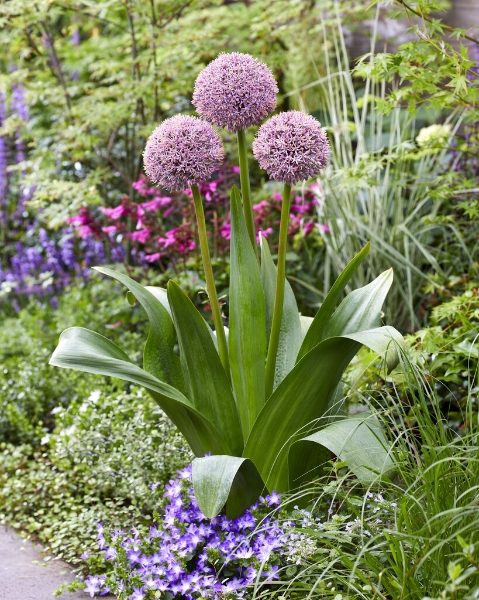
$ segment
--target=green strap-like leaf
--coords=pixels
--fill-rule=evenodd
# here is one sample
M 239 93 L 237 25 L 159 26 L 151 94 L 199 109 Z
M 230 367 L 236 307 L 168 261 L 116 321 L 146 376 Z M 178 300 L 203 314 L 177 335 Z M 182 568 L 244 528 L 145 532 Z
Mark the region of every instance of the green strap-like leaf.
M 364 413 L 337 420 L 319 431 L 298 441 L 290 448 L 289 463 L 291 481 L 295 487 L 310 480 L 315 474 L 319 474 L 325 461 L 329 459 L 331 452 L 346 464 L 359 480 L 365 483 L 371 483 L 394 467 L 390 448 L 380 424 L 375 416 Z
M 145 286 L 145 289 L 151 293 L 163 306 L 170 316 L 172 316 L 167 296 L 167 292 L 166 288 L 161 287 L 157 286 Z
M 172 311 L 174 323 L 176 328 L 185 381 L 188 389 L 188 395 L 193 402 L 195 407 L 221 430 L 228 444 L 229 452 L 233 454 L 241 454 L 244 444 L 242 432 L 237 409 L 228 377 L 223 367 L 211 335 L 211 331 L 200 313 L 188 297 L 174 281 L 169 281 L 168 286 L 168 298 Z
M 233 188 L 231 195 L 231 220 L 232 228 L 231 243 L 229 305 L 229 347 L 232 381 L 244 436 L 246 439 L 257 416 L 264 404 L 265 398 L 266 319 L 264 294 L 262 285 L 259 265 L 249 238 L 245 223 L 238 188 Z
M 348 333 L 348 339 L 355 340 L 376 352 L 380 356 L 384 358 L 389 372 L 399 363 L 399 353 L 405 348 L 403 336 L 392 326 L 383 326 L 363 331 Z
M 353 333 L 378 327 L 380 323 L 381 310 L 393 280 L 393 271 L 390 269 L 381 274 L 374 280 L 365 286 L 352 291 L 341 303 L 330 318 L 323 331 L 323 339 Z
M 292 288 L 286 279 L 283 310 L 277 356 L 275 365 L 274 390 L 294 366 L 303 338 L 299 312 Z M 266 309 L 267 331 L 270 331 L 275 297 L 276 281 L 276 269 L 266 239 L 261 237 L 261 273 L 266 302 Z
M 192 477 L 195 496 L 200 509 L 206 517 L 212 518 L 219 514 L 226 504 L 228 518 L 234 518 L 240 515 L 255 502 L 264 489 L 264 484 L 257 470 L 251 461 L 247 459 L 233 456 L 223 455 L 219 456 L 210 456 L 194 459 L 192 467 Z
M 97 271 L 119 281 L 131 292 L 142 306 L 147 314 L 150 326 L 147 340 L 144 348 L 143 363 L 144 369 L 179 389 L 184 390 L 182 374 L 178 355 L 173 351 L 176 343 L 176 334 L 171 317 L 162 300 L 157 297 L 157 293 L 149 290 L 126 275 L 107 267 L 94 267 Z
M 243 455 L 251 459 L 258 469 L 269 490 L 287 491 L 290 486 L 288 464 L 289 449 L 293 443 L 319 427 L 328 423 L 328 410 L 343 372 L 362 344 L 383 352 L 391 352 L 391 347 L 396 344 L 401 335 L 392 327 L 385 327 L 367 331 L 357 332 L 351 336 L 330 338 L 320 343 L 301 359 L 274 392 L 261 412 L 247 441 Z
M 306 334 L 297 357 L 298 361 L 308 352 L 325 338 L 324 331 L 338 303 L 345 288 L 360 265 L 370 251 L 370 244 L 368 243 L 355 255 L 338 277 L 331 288 L 309 327 Z
M 99 334 L 84 328 L 73 327 L 66 330 L 61 334 L 58 345 L 50 360 L 50 365 L 119 378 L 144 387 L 150 392 L 163 410 L 182 432 L 195 454 L 201 456 L 208 452 L 223 453 L 228 449 L 222 434 L 206 417 L 202 415 L 180 391 L 132 363 L 126 354 L 111 341 Z

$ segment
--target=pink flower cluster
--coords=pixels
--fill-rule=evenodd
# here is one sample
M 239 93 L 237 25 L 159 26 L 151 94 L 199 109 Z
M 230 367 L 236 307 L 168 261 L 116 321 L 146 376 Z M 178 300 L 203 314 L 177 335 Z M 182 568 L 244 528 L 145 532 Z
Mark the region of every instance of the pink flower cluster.
M 105 251 L 126 257 L 126 252 L 114 252 L 117 248 L 125 251 L 128 245 L 133 264 L 157 264 L 163 267 L 175 267 L 189 257 L 195 257 L 198 251 L 196 239 L 194 210 L 191 202 L 185 201 L 186 197 L 191 196 L 191 190 L 187 189 L 180 193 L 164 196 L 146 177 L 142 177 L 131 186 L 141 201 L 135 202 L 125 195 L 119 204 L 113 207 L 101 207 L 95 212 L 92 208 L 82 207 L 78 214 L 68 220 L 80 238 L 105 242 Z M 214 255 L 220 257 L 227 256 L 231 234 L 228 191 L 237 174 L 238 166 L 232 166 L 221 170 L 215 179 L 199 186 L 205 202 L 205 211 L 209 235 Z M 328 225 L 317 224 L 318 204 L 321 195 L 317 182 L 304 190 L 303 195 L 296 195 L 291 204 L 289 234 L 306 237 L 314 233 L 328 233 Z M 274 251 L 279 226 L 282 196 L 279 192 L 265 197 L 254 205 L 254 217 L 258 234 L 269 238 Z

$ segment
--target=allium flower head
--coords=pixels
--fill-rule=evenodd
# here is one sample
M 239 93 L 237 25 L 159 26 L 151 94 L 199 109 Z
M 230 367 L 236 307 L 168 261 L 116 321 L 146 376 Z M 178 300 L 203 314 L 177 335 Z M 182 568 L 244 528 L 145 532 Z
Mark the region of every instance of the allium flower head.
M 287 111 L 274 116 L 261 126 L 253 143 L 253 152 L 260 165 L 272 179 L 291 184 L 308 179 L 318 174 L 326 165 L 329 159 L 330 150 L 326 133 L 319 122 L 311 116 L 299 111 Z
M 171 191 L 182 190 L 196 184 L 203 182 L 209 178 L 215 170 L 219 168 L 224 157 L 224 151 L 221 140 L 210 124 L 196 117 L 183 115 L 178 115 L 164 121 L 153 132 L 147 142 L 143 156 L 145 172 L 152 181 Z
M 244 129 L 261 121 L 275 109 L 278 88 L 273 75 L 268 66 L 248 54 L 234 53 L 222 53 L 206 67 L 199 75 L 196 81 L 192 101 L 199 114 L 210 122 L 234 132 Z

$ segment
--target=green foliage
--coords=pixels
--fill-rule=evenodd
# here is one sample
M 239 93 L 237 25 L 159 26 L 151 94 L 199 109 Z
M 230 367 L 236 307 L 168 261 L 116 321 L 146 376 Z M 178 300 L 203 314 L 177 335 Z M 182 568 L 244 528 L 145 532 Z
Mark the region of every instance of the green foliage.
M 414 35 L 412 40 L 400 45 L 394 53 L 379 53 L 375 55 L 368 55 L 358 64 L 357 73 L 363 76 L 370 77 L 377 82 L 401 80 L 401 85 L 395 87 L 383 102 L 382 107 L 387 111 L 393 110 L 399 103 L 413 113 L 419 105 L 425 104 L 431 108 L 452 111 L 458 108 L 468 108 L 467 118 L 472 122 L 477 116 L 477 102 L 479 98 L 479 88 L 476 79 L 470 77 L 474 62 L 468 53 L 468 45 L 477 44 L 478 40 L 459 28 L 452 28 L 439 19 L 438 10 L 443 18 L 447 4 L 433 0 L 425 0 L 418 3 L 412 3 L 395 0 L 402 9 L 395 14 L 402 17 L 407 16 L 416 19 L 412 28 Z
M 311 84 L 309 91 L 316 89 L 319 105 L 318 115 L 329 129 L 332 146 L 331 170 L 321 181 L 322 187 L 320 217 L 331 229 L 324 237 L 326 255 L 320 272 L 322 277 L 321 290 L 328 289 L 330 278 L 342 270 L 356 247 L 370 240 L 373 244 L 370 261 L 362 265 L 352 280 L 357 285 L 364 285 L 374 273 L 392 265 L 403 283 L 393 289 L 388 317 L 404 329 L 414 329 L 418 324 L 417 309 L 424 287 L 432 282 L 435 272 L 445 278 L 453 272 L 459 259 L 466 263 L 472 261 L 472 250 L 476 244 L 474 223 L 465 221 L 455 201 L 455 190 L 473 186 L 456 168 L 457 158 L 451 151 L 453 141 L 459 134 L 461 124 L 466 117 L 462 108 L 448 114 L 443 125 L 421 126 L 444 118 L 438 110 L 407 111 L 393 94 L 401 92 L 406 83 L 399 83 L 390 72 L 389 62 L 383 66 L 391 77 L 391 88 L 384 86 L 384 78 L 375 77 L 369 68 L 377 61 L 381 65 L 381 55 L 373 54 L 363 57 L 352 74 L 349 69 L 350 60 L 344 39 L 342 25 L 322 30 L 325 42 L 327 74 Z M 425 70 L 436 75 L 435 69 L 418 68 L 421 73 Z M 397 53 L 391 55 L 391 61 L 396 61 Z M 389 111 L 384 107 L 387 102 L 391 102 Z
M 475 416 L 466 435 L 458 436 L 440 416 L 441 398 L 414 365 L 406 360 L 399 369 L 407 385 L 414 413 L 413 421 L 403 398 L 392 388 L 384 399 L 384 389 L 368 395 L 372 411 L 379 415 L 383 425 L 395 439 L 393 451 L 398 469 L 393 480 L 382 482 L 380 489 L 372 488 L 364 493 L 345 471 L 343 462 L 333 464 L 337 477 L 332 481 L 318 480 L 290 499 L 291 506 L 306 498 L 313 507 L 312 514 L 291 512 L 298 525 L 298 547 L 291 550 L 299 552 L 298 567 L 283 572 L 276 594 L 260 587 L 252 598 L 346 598 L 366 600 L 373 598 L 405 600 L 474 600 L 479 592 L 478 544 L 479 540 L 479 513 L 477 509 L 477 493 L 479 478 L 477 405 L 474 394 L 470 392 L 467 410 Z M 347 520 L 346 531 L 340 529 Z
M 468 432 L 475 418 L 471 401 L 478 388 L 479 349 L 479 299 L 477 287 L 473 283 L 461 284 L 445 287 L 431 300 L 439 303 L 431 309 L 426 327 L 405 337 L 409 358 L 433 388 L 441 417 L 447 420 L 450 426 L 459 432 Z M 376 393 L 393 387 L 403 400 L 404 410 L 409 409 L 409 419 L 415 420 L 414 402 L 409 393 L 409 381 L 397 370 L 386 377 L 380 366 L 375 368 L 376 358 L 371 352 L 363 351 L 358 357 L 348 375 L 348 380 L 356 396 L 352 396 L 360 401 L 363 394 Z M 387 399 L 383 405 L 387 408 Z
M 136 353 L 139 334 L 133 331 L 138 319 L 135 311 L 131 311 L 122 293 L 112 296 L 110 288 L 105 287 L 104 282 L 92 282 L 88 286 L 81 284 L 72 287 L 60 298 L 58 311 L 48 304 L 42 304 L 33 300 L 14 317 L 5 318 L 0 328 L 0 358 L 2 365 L 0 376 L 0 441 L 15 443 L 36 443 L 54 424 L 52 409 L 59 406 L 68 406 L 71 402 L 88 395 L 93 388 L 90 382 L 73 374 L 64 373 L 48 366 L 48 359 L 51 347 L 56 341 L 59 331 L 73 322 L 94 324 L 106 333 L 121 325 L 124 345 Z M 112 385 L 112 391 L 119 388 Z
M 151 484 L 165 481 L 189 460 L 189 454 L 180 436 L 150 398 L 138 392 L 117 392 L 110 386 L 101 386 L 88 396 L 80 397 L 67 408 L 55 407 L 56 428 L 43 438 L 41 447 L 1 445 L 0 458 L 0 519 L 37 537 L 49 551 L 77 565 L 84 551 L 96 551 L 96 527 L 100 520 L 115 527 L 130 526 L 134 523 L 146 523 L 161 501 L 150 489 Z
M 287 0 L 224 3 L 220 0 L 175 0 L 144 2 L 137 0 L 121 2 L 77 0 L 67 2 L 42 0 L 34 5 L 26 0 L 14 0 L 0 7 L 0 42 L 2 47 L 0 89 L 10 95 L 14 83 L 22 83 L 26 89 L 31 119 L 22 133 L 30 140 L 28 161 L 22 167 L 37 191 L 31 205 L 36 212 L 40 206 L 46 207 L 40 218 L 56 228 L 82 204 L 116 201 L 119 191 L 132 195 L 131 185 L 142 171 L 140 158 L 146 137 L 157 122 L 180 111 L 188 111 L 192 85 L 199 71 L 222 51 L 246 51 L 264 59 L 273 67 L 281 84 L 306 84 L 314 70 L 313 56 L 306 62 L 302 53 L 307 41 L 297 33 L 316 24 L 317 16 L 313 6 Z M 19 123 L 9 119 L 4 126 L 5 133 L 16 134 Z

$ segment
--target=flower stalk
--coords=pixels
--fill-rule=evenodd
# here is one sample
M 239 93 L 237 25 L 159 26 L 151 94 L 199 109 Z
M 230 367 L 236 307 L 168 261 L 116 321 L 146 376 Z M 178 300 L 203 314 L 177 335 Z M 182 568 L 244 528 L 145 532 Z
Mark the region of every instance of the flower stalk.
M 241 189 L 243 208 L 246 224 L 251 242 L 256 253 L 256 234 L 251 199 L 250 182 L 249 173 L 247 152 L 245 130 L 240 128 L 237 133 L 238 150 L 240 167 L 240 175 Z
M 275 296 L 271 329 L 266 362 L 265 382 L 266 390 L 266 397 L 269 397 L 273 391 L 274 382 L 274 378 L 281 326 L 283 310 L 286 272 L 286 256 L 288 229 L 291 200 L 291 185 L 285 182 L 283 192 L 279 238 L 277 266 L 277 274 Z
M 209 250 L 206 225 L 203 204 L 200 191 L 197 183 L 191 186 L 193 197 L 197 223 L 200 248 L 208 295 L 212 312 L 213 321 L 216 332 L 218 351 L 221 361 L 226 372 L 229 376 L 229 360 L 225 333 L 216 288 Z

